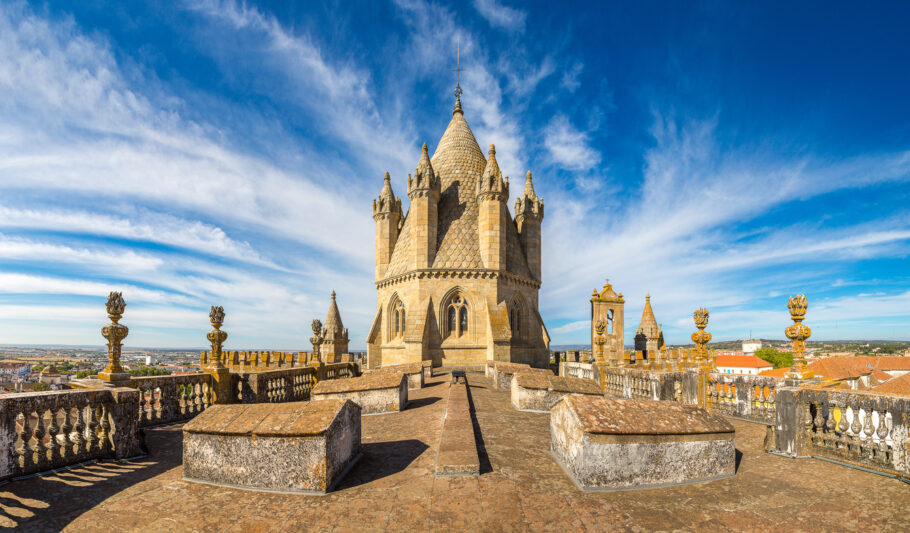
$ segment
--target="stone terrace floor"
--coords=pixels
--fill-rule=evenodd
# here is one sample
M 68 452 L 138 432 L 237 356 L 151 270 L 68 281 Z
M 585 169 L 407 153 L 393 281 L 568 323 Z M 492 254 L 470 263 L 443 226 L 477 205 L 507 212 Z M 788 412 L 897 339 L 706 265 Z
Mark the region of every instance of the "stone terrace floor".
M 899 481 L 814 459 L 790 459 L 763 453 L 764 426 L 735 421 L 737 449 L 742 453 L 735 477 L 707 483 L 640 491 L 584 493 L 577 489 L 550 456 L 548 414 L 518 412 L 510 405 L 508 392 L 491 390 L 483 375 L 470 374 L 468 379 L 482 437 L 480 477 L 435 478 L 434 463 L 448 387 L 447 376 L 434 378 L 423 390 L 409 392 L 412 402 L 405 412 L 363 417 L 364 457 L 331 495 L 315 496 L 254 492 L 182 482 L 180 425 L 148 430 L 149 457 L 129 463 L 101 463 L 0 486 L 0 527 L 34 531 L 67 529 L 73 531 L 291 531 L 295 530 L 340 531 L 398 530 L 403 531 L 604 531 L 616 530 L 803 531 L 910 531 L 910 486 Z

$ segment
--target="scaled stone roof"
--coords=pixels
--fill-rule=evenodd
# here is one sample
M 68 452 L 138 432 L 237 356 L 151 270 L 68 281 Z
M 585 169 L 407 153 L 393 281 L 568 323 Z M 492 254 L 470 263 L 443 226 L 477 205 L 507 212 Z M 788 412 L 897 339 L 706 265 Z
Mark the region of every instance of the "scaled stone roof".
M 326 320 L 323 327 L 323 331 L 324 341 L 332 341 L 342 339 L 346 339 L 346 331 L 342 322 L 336 300 L 336 293 L 332 290 L 331 297 L 331 301 Z
M 451 120 L 439 142 L 431 159 L 432 168 L 441 181 L 441 194 L 438 207 L 437 249 L 432 268 L 437 269 L 477 269 L 484 268 L 479 251 L 477 184 L 485 169 L 487 161 L 461 111 L 457 105 Z M 525 277 L 531 277 L 517 231 L 509 213 L 506 226 L 506 271 Z M 395 246 L 385 278 L 407 273 L 412 227 L 412 217 L 407 217 Z
M 643 310 L 641 321 L 636 333 L 643 332 L 650 338 L 657 337 L 659 330 L 650 302 L 650 297 L 649 293 L 646 297 L 646 303 Z

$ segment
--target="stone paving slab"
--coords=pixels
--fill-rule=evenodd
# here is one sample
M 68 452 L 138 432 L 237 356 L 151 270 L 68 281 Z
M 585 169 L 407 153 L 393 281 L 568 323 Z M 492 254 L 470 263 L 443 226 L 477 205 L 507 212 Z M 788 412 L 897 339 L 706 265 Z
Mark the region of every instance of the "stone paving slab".
M 472 529 L 478 531 L 828 531 L 891 532 L 910 531 L 910 486 L 899 481 L 814 459 L 790 459 L 763 453 L 764 426 L 734 420 L 737 448 L 741 453 L 736 475 L 723 480 L 677 487 L 614 493 L 583 493 L 575 487 L 549 454 L 549 415 L 513 410 L 507 391 L 492 390 L 488 379 L 471 375 L 471 396 L 481 434 L 478 442 L 481 476 L 438 478 L 433 473 L 448 388 L 448 375 L 434 378 L 412 396 L 410 406 L 400 413 L 363 418 L 363 458 L 330 494 L 319 498 L 252 492 L 182 482 L 180 424 L 146 430 L 151 456 L 135 462 L 96 464 L 0 486 L 0 527 L 28 531 L 296 531 L 431 531 Z

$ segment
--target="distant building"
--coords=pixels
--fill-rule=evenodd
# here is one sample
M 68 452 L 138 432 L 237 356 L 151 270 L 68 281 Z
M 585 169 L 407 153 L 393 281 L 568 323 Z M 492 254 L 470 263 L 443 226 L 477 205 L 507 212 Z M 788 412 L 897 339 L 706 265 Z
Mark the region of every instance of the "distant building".
M 749 355 L 753 355 L 758 350 L 762 348 L 762 344 L 761 340 L 755 340 L 751 339 L 747 341 L 743 341 L 742 345 L 742 349 L 743 353 Z
M 23 378 L 27 377 L 31 370 L 31 365 L 23 362 L 0 362 L 0 379 L 5 380 L 13 380 L 17 378 Z
M 716 364 L 718 372 L 729 374 L 758 375 L 759 373 L 773 369 L 773 365 L 764 360 L 752 355 L 717 355 Z
M 146 355 L 145 360 L 145 365 L 148 366 L 153 366 L 155 363 L 155 357 L 151 355 Z
M 646 302 L 643 311 L 642 317 L 634 338 L 635 350 L 641 352 L 644 360 L 650 361 L 657 357 L 658 352 L 664 347 L 664 339 L 661 326 L 657 322 L 650 301 L 650 293 L 646 294 Z

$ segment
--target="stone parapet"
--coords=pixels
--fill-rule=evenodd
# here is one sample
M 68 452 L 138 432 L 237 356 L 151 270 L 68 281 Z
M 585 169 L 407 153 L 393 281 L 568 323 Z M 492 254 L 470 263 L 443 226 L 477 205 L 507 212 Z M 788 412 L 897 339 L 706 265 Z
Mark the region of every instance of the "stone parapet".
M 598 384 L 591 380 L 577 378 L 550 376 L 537 372 L 519 372 L 513 376 L 511 384 L 511 403 L 516 409 L 528 411 L 548 412 L 562 397 L 568 394 L 579 394 L 603 397 L 603 393 Z
M 552 376 L 553 372 L 548 369 L 533 368 L 527 364 L 504 362 L 487 362 L 485 369 L 485 375 L 492 380 L 493 388 L 510 391 L 512 378 L 516 373 L 523 372 L 540 373 L 540 374 Z
M 724 419 L 701 409 L 676 403 L 605 398 L 568 394 L 552 408 L 550 418 L 551 448 L 554 457 L 577 486 L 585 491 L 638 489 L 714 480 L 732 476 L 735 472 L 734 427 Z
M 146 377 L 134 377 L 125 385 L 137 390 L 139 394 L 138 423 L 140 428 L 191 419 L 213 403 L 211 394 L 212 376 L 207 373 Z
M 362 409 L 362 414 L 374 414 L 403 411 L 408 403 L 408 380 L 404 373 L 373 373 L 361 377 L 341 380 L 321 381 L 312 389 L 312 400 L 351 400 L 357 403 Z
M 139 392 L 128 388 L 106 388 L 0 395 L 0 460 L 0 481 L 95 459 L 127 459 L 141 454 L 141 446 L 138 428 Z
M 355 402 L 338 400 L 248 405 L 216 405 L 184 426 L 183 457 L 184 480 L 253 489 L 313 493 L 328 493 L 361 456 L 361 409 Z
M 367 372 L 367 374 L 384 373 L 402 373 L 406 375 L 408 379 L 408 388 L 412 390 L 421 389 L 424 385 L 426 370 L 428 367 L 432 371 L 431 361 L 425 361 L 431 365 L 425 365 L 421 362 L 410 363 L 386 366 Z

